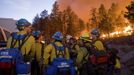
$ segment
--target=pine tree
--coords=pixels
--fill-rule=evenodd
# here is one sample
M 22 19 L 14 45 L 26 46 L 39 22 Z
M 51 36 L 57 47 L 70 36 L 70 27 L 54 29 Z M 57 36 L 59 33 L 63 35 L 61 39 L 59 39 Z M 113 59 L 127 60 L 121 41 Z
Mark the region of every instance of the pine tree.
M 70 7 L 68 7 L 65 11 L 67 16 L 66 17 L 66 21 L 67 27 L 66 25 L 67 29 L 66 34 L 71 34 L 69 35 L 76 36 L 77 35 L 78 21 L 78 16 L 74 13 Z
M 112 33 L 112 24 L 111 26 L 110 22 L 107 11 L 105 8 L 105 7 L 102 3 L 100 7 L 98 10 L 98 16 L 99 20 L 98 23 L 99 21 L 98 28 L 100 29 L 101 33 L 109 34 L 107 35 L 110 37 L 109 35 L 111 31 Z
M 60 11 L 59 8 L 59 6 L 57 2 L 56 1 L 53 5 L 53 8 L 51 13 L 49 16 L 46 10 L 42 11 L 40 15 L 42 17 L 40 17 L 38 25 L 39 25 L 39 29 L 37 26 L 38 29 L 44 31 L 45 34 L 44 34 L 47 38 L 51 38 L 52 35 L 57 31 L 61 31 L 64 35 L 68 34 L 74 36 L 75 36 L 81 32 L 83 29 L 84 31 L 85 25 L 85 24 L 83 20 L 79 19 L 77 15 L 74 13 L 70 7 L 67 7 L 64 11 Z M 36 18 L 35 20 L 35 25 L 36 23 Z
M 40 19 L 39 15 L 37 14 L 33 20 L 33 28 L 34 26 L 35 30 L 38 30 L 39 29 L 39 25 Z
M 49 11 L 45 10 L 43 11 L 42 11 L 40 15 L 42 19 L 46 19 L 44 18 L 48 17 L 48 12 Z
M 132 23 L 134 23 L 134 1 L 132 1 L 131 4 L 130 4 L 126 7 L 127 11 L 125 14 L 125 17 Z
M 91 27 L 94 28 L 98 28 L 98 19 L 97 10 L 98 9 L 95 8 L 91 9 L 91 18 L 89 19 Z
M 77 36 L 81 36 L 78 34 L 81 34 L 81 30 L 82 32 L 85 28 L 87 31 L 86 25 L 82 19 L 80 19 L 78 20 L 77 31 Z
M 52 24 L 53 24 L 52 27 L 54 27 L 50 29 L 52 29 L 52 33 L 55 33 L 57 31 L 61 31 L 62 33 L 63 29 L 62 31 L 63 26 L 62 21 L 62 13 L 63 12 L 59 11 L 59 6 L 57 2 L 55 2 L 53 6 L 52 12 L 50 16 Z
M 126 7 L 127 11 L 124 15 L 129 21 L 131 24 L 132 22 L 133 33 L 134 35 L 134 1 L 133 1 Z
M 124 27 L 126 27 L 126 25 L 124 15 L 122 11 L 120 15 L 119 14 L 116 20 L 116 29 L 119 33 L 119 31 L 123 31 Z
M 119 7 L 118 9 L 118 4 L 112 3 L 111 7 L 108 11 L 109 22 L 110 22 L 112 32 L 115 28 L 116 30 L 117 24 L 116 26 L 117 22 L 116 24 L 118 16 L 119 15 L 118 12 Z

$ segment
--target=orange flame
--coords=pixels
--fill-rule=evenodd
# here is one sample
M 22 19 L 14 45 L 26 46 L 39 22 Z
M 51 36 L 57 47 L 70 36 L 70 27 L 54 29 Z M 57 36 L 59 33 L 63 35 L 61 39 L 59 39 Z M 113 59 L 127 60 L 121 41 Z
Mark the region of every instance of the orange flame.
M 128 25 L 126 28 L 125 26 L 123 31 L 116 31 L 109 34 L 111 38 L 113 37 L 126 36 L 131 35 L 133 33 L 133 29 L 132 29 L 131 25 Z M 107 35 L 106 34 L 102 34 L 101 37 L 102 38 L 107 38 Z

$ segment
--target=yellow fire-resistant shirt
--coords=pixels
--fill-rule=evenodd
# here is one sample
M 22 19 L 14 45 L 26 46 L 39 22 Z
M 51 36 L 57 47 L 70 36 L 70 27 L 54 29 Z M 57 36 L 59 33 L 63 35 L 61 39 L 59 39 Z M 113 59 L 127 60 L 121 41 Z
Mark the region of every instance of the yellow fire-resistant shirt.
M 86 48 L 82 47 L 80 47 L 78 51 L 77 58 L 76 59 L 76 63 L 78 66 L 79 68 L 81 64 L 82 65 L 84 62 L 86 58 L 88 52 Z
M 98 40 L 96 41 L 95 41 L 93 45 L 99 50 L 105 50 L 103 43 L 99 40 Z
M 55 57 L 56 59 L 56 51 L 55 47 L 51 44 L 47 45 L 49 46 L 46 46 L 44 53 L 44 57 L 45 61 L 44 59 L 44 64 L 49 65 L 47 64 L 52 62 Z M 71 58 L 70 57 L 69 53 L 68 48 L 65 48 L 65 54 L 66 52 L 65 57 L 67 59 Z M 55 42 L 55 45 L 59 46 L 63 46 L 64 45 L 60 42 Z M 50 58 L 50 62 L 49 60 Z M 57 53 L 58 53 L 58 52 L 57 51 Z
M 43 59 L 40 59 L 43 57 L 41 55 L 43 54 L 41 53 L 45 51 L 45 46 L 46 45 L 39 43 L 35 43 L 35 48 L 36 60 L 39 62 L 43 61 Z M 43 51 L 42 50 L 43 48 Z M 44 47 L 43 47 L 43 46 L 44 46 Z
M 21 51 L 22 55 L 26 55 L 30 53 L 30 56 L 33 57 L 35 53 L 35 40 L 33 36 L 29 36 L 29 38 L 27 40 L 23 45 L 21 49 Z M 12 39 L 12 37 L 10 37 L 7 42 L 7 48 L 10 48 Z M 27 34 L 26 31 L 21 31 L 16 33 L 19 35 L 22 35 Z M 16 44 L 15 44 L 14 48 L 18 48 L 19 47 L 19 43 L 18 40 Z

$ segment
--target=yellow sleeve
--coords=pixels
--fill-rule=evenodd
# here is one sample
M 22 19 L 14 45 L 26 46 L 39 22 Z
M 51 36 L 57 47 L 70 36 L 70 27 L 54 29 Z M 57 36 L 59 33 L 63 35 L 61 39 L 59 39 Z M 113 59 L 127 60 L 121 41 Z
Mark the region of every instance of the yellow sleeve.
M 12 39 L 12 37 L 10 37 L 7 42 L 7 48 L 10 48 Z
M 115 67 L 116 69 L 120 69 L 121 68 L 121 64 L 119 59 L 116 58 L 116 62 Z
M 80 51 L 79 49 L 78 54 L 76 59 L 76 63 L 79 65 L 82 63 L 83 59 L 87 54 L 87 50 L 84 48 L 80 48 Z
M 66 58 L 69 59 L 70 59 L 70 56 L 68 48 L 66 48 Z
M 105 50 L 103 43 L 100 41 L 96 41 L 94 44 L 95 48 L 96 46 L 98 50 Z
M 35 40 L 33 36 L 31 36 L 28 38 L 28 40 L 26 40 L 21 49 L 22 55 L 26 55 L 29 54 L 31 58 L 34 57 L 34 54 L 35 54 Z M 23 41 L 24 42 L 24 41 Z M 30 54 L 29 53 L 30 53 Z
M 52 45 L 50 43 L 47 47 L 46 45 L 46 49 L 45 47 L 43 58 L 44 58 L 44 64 L 48 65 L 51 53 L 50 55 L 50 53 L 52 50 Z
M 76 60 L 77 65 L 80 65 L 83 59 L 84 55 L 81 50 L 80 52 L 79 50 Z
M 79 45 L 75 45 L 75 48 L 77 52 L 80 48 Z
M 35 54 L 35 39 L 33 37 L 32 39 L 31 42 L 32 40 L 31 45 L 31 57 L 34 58 Z

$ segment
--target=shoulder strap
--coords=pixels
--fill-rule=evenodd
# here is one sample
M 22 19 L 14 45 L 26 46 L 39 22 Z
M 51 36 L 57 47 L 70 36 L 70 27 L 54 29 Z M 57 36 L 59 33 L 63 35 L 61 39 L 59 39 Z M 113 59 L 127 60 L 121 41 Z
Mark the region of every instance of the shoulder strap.
M 75 49 L 75 46 L 78 44 L 74 43 L 73 43 L 72 47 L 70 48 Z
M 24 37 L 26 38 L 23 39 L 21 44 L 19 46 L 20 51 L 22 47 L 29 38 L 31 35 L 31 34 L 28 35 Z M 21 41 L 20 39 L 19 42 Z
M 44 43 L 41 43 L 42 47 L 41 48 L 41 59 L 43 59 L 44 51 L 44 47 L 45 47 Z
M 64 58 L 66 53 L 65 51 L 65 47 L 63 51 L 61 50 L 61 48 L 56 45 L 55 43 L 52 43 L 53 46 L 54 46 L 55 50 L 56 57 L 59 57 L 61 54 Z M 58 51 L 60 51 L 58 52 Z M 59 50 L 60 49 L 60 50 Z M 58 51 L 57 50 L 58 50 Z
M 12 37 L 10 48 L 13 48 L 17 42 L 17 40 L 16 40 L 13 38 Z
M 20 50 L 21 48 L 31 35 L 27 35 L 24 37 L 25 38 L 21 40 L 20 38 L 21 38 L 19 34 L 18 36 L 16 32 L 14 32 L 13 34 L 12 32 L 12 37 L 11 44 L 10 48 L 13 48 L 16 44 L 18 40 L 19 48 Z M 19 42 L 22 41 L 22 43 Z
M 10 48 L 13 48 L 17 42 L 17 40 L 14 40 L 18 38 L 17 35 L 16 31 L 15 33 L 14 31 L 11 35 L 12 39 L 11 41 L 11 45 Z

